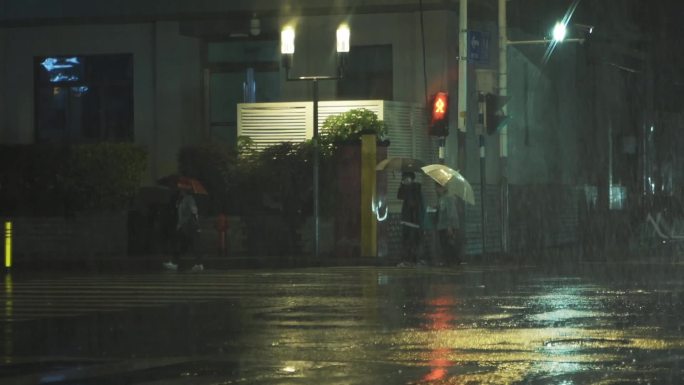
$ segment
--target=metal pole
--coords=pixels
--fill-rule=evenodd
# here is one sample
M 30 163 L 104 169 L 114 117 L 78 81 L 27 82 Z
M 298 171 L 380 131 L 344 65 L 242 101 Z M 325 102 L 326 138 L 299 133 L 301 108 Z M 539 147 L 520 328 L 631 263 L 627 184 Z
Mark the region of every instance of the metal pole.
M 537 40 L 530 40 L 510 41 L 506 41 L 506 45 L 510 46 L 511 45 L 529 45 L 546 44 L 550 44 L 555 42 L 554 40 L 546 39 L 539 39 Z M 568 43 L 572 42 L 577 43 L 584 43 L 585 39 L 581 38 L 568 38 L 559 43 Z
M 289 74 L 289 70 L 286 66 L 287 76 L 287 81 L 308 81 L 312 82 L 313 90 L 313 133 L 312 137 L 313 151 L 313 159 L 312 163 L 313 173 L 313 222 L 314 227 L 313 246 L 313 254 L 317 259 L 320 254 L 320 237 L 319 182 L 319 171 L 320 153 L 319 140 L 318 117 L 318 107 L 319 99 L 318 80 L 338 80 L 343 78 L 340 76 L 302 76 L 294 78 L 290 78 Z
M 509 248 L 509 192 L 507 162 L 508 154 L 508 145 L 507 124 L 504 124 L 499 131 L 500 151 L 500 189 L 501 211 L 501 248 L 502 252 L 508 252 Z M 506 0 L 499 0 L 498 5 L 499 53 L 499 76 L 498 83 L 500 96 L 504 97 L 508 95 L 507 88 L 508 83 L 507 48 L 508 43 L 506 15 L 507 16 Z M 503 111 L 504 115 L 507 115 L 507 108 L 504 104 Z
M 468 48 L 468 29 L 467 21 L 468 5 L 468 0 L 460 0 L 459 21 L 459 67 L 458 90 L 458 129 L 462 132 L 466 132 L 467 112 L 467 82 L 468 78 L 467 74 L 468 64 L 467 60 Z
M 314 255 L 317 260 L 319 256 L 320 229 L 319 212 L 319 146 L 318 141 L 319 137 L 318 126 L 318 82 L 316 78 L 312 79 L 313 91 L 313 208 L 314 230 Z
M 481 187 L 480 191 L 481 207 L 481 231 L 482 255 L 484 260 L 486 253 L 486 223 L 485 208 L 486 186 L 486 172 L 485 143 L 485 139 L 484 135 L 480 134 L 479 136 L 480 170 L 480 179 Z

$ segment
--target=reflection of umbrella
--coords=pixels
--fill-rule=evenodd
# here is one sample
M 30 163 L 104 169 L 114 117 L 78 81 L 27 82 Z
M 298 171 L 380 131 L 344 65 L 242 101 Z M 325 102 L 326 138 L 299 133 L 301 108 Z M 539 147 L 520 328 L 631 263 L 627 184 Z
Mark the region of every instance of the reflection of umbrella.
M 200 181 L 194 178 L 172 174 L 174 175 L 169 175 L 158 180 L 157 181 L 158 184 L 178 189 L 186 190 L 194 194 L 199 194 L 208 195 L 207 191 Z
M 422 167 L 423 172 L 429 176 L 438 183 L 443 186 L 447 187 L 449 192 L 461 198 L 468 203 L 475 204 L 474 195 L 471 185 L 469 183 L 459 172 L 441 164 L 433 164 Z
M 420 168 L 426 164 L 422 160 L 410 158 L 402 157 L 391 157 L 383 160 L 376 165 L 376 171 L 390 171 L 415 172 L 420 171 Z

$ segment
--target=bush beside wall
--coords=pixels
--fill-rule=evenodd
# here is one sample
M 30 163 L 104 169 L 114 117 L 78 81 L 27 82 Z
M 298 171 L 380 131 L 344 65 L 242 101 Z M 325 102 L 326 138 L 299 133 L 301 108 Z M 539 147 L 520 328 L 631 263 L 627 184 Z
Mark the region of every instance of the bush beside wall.
M 116 211 L 125 210 L 139 185 L 147 164 L 147 154 L 145 150 L 135 145 L 124 143 L 101 143 L 69 146 L 41 145 L 8 145 L 0 146 L 0 215 L 11 216 L 67 216 L 79 212 Z

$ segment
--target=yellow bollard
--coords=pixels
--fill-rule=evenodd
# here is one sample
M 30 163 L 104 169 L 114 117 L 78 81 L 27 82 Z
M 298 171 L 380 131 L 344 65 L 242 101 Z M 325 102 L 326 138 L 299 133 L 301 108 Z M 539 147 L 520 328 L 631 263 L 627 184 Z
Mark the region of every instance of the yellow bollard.
M 12 221 L 6 221 L 5 224 L 5 268 L 11 268 L 12 264 Z

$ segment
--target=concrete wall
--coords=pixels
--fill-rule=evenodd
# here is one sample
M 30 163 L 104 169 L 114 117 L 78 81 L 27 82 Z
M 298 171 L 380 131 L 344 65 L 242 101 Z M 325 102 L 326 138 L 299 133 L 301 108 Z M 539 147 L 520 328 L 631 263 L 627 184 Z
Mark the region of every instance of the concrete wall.
M 34 139 L 34 107 L 33 60 L 34 56 L 83 54 L 128 53 L 134 54 L 134 123 L 135 142 L 148 147 L 154 155 L 150 160 L 149 179 L 175 171 L 177 150 L 180 145 L 197 142 L 204 135 L 202 123 L 202 85 L 199 40 L 178 35 L 178 23 L 174 21 L 159 21 L 155 23 L 78 25 L 5 28 L 0 38 L 7 51 L 6 69 L 2 78 L 2 89 L 13 94 L 3 106 L 5 113 L 0 110 L 0 122 L 6 121 L 0 139 L 5 143 L 31 143 Z M 347 20 L 352 31 L 352 45 L 392 44 L 393 50 L 394 100 L 424 103 L 425 95 L 419 13 L 413 13 L 356 15 L 347 19 L 336 16 L 315 16 L 301 20 L 297 28 L 297 49 L 292 74 L 334 74 L 336 68 L 334 48 L 336 27 L 343 21 Z M 455 17 L 451 12 L 431 11 L 425 13 L 428 94 L 444 88 L 456 95 L 456 83 L 449 69 L 456 51 L 456 43 L 448 38 L 457 29 L 449 25 Z M 311 100 L 312 92 L 310 83 L 285 82 L 283 73 L 279 86 L 282 90 L 281 100 Z M 321 100 L 336 99 L 336 82 L 322 82 L 320 89 Z
M 194 39 L 179 36 L 177 22 L 163 22 L 155 24 L 83 25 L 9 28 L 0 31 L 0 49 L 4 45 L 4 70 L 0 67 L 0 89 L 5 91 L 6 99 L 0 112 L 0 123 L 4 123 L 0 138 L 3 143 L 33 143 L 35 134 L 34 125 L 34 57 L 48 55 L 82 55 L 124 53 L 132 53 L 134 61 L 134 142 L 148 148 L 152 154 L 148 179 L 174 171 L 176 167 L 175 158 L 178 147 L 184 143 L 197 141 L 201 134 L 201 81 L 199 59 L 199 42 Z
M 393 96 L 395 101 L 425 103 L 422 49 L 420 30 L 420 18 L 417 12 L 410 13 L 368 14 L 348 16 L 323 16 L 307 17 L 296 22 L 296 43 L 292 76 L 311 75 L 334 75 L 336 70 L 335 41 L 335 32 L 340 23 L 347 22 L 351 31 L 351 44 L 357 46 L 391 44 L 393 57 Z M 449 72 L 450 58 L 456 53 L 455 42 L 449 39 L 450 32 L 456 29 L 456 25 L 450 23 L 456 18 L 450 11 L 431 11 L 426 13 L 424 18 L 427 62 L 426 61 L 428 94 L 455 86 L 454 79 L 450 82 Z M 311 85 L 306 82 L 283 82 L 282 101 L 310 100 L 312 96 Z M 320 82 L 319 92 L 321 100 L 334 100 L 336 93 L 336 81 L 327 82 Z M 289 19 L 282 19 L 281 23 L 285 25 L 289 23 Z
M 515 48 L 509 48 L 509 94 L 508 111 L 511 118 L 509 125 L 509 156 L 510 184 L 537 184 L 544 183 L 575 184 L 579 170 L 576 146 L 580 133 L 579 126 L 586 119 L 587 111 L 582 109 L 579 104 L 575 63 L 575 47 L 567 45 L 556 49 L 550 61 L 541 65 L 536 59 L 544 54 L 543 48 L 533 47 L 524 53 Z
M 7 131 L 6 101 L 7 87 L 0 87 L 0 142 L 4 141 L 5 136 L 5 132 Z M 0 85 L 4 82 L 6 71 L 6 62 L 5 58 L 7 57 L 6 44 L 6 33 L 4 29 L 0 29 Z
M 5 0 L 5 11 L 0 16 L 0 21 L 12 21 L 30 19 L 49 19 L 83 17 L 96 18 L 111 18 L 115 17 L 134 18 L 143 18 L 147 17 L 167 19 L 189 16 L 214 17 L 218 15 L 235 17 L 235 13 L 248 14 L 254 12 L 299 15 L 309 12 L 319 13 L 327 8 L 347 14 L 351 10 L 376 9 L 380 7 L 390 7 L 393 11 L 417 8 L 416 0 L 338 0 L 332 1 L 310 0 L 290 0 L 286 2 L 279 0 L 204 0 L 200 2 L 181 0 L 148 0 L 142 1 L 120 0 L 107 2 L 86 0 L 63 0 L 57 1 L 33 0 Z M 423 0 L 425 10 L 436 6 L 443 7 L 446 3 L 455 8 L 458 0 Z
M 201 109 L 202 87 L 202 80 L 200 64 L 199 42 L 194 39 L 178 36 L 178 24 L 174 22 L 156 22 L 154 29 L 154 51 L 155 55 L 153 65 L 156 69 L 154 81 L 155 90 L 154 107 L 156 118 L 154 132 L 156 136 L 154 142 L 156 146 L 157 164 L 153 166 L 155 175 L 163 175 L 177 171 L 176 155 L 180 146 L 187 144 L 197 143 L 204 136 Z
M 0 140 L 5 143 L 31 143 L 34 137 L 33 58 L 41 55 L 119 53 L 129 52 L 134 55 L 135 77 L 134 104 L 135 142 L 148 147 L 152 154 L 148 180 L 175 171 L 177 150 L 182 145 L 195 143 L 205 137 L 202 119 L 202 86 L 200 43 L 198 39 L 180 36 L 177 21 L 155 21 L 147 23 L 13 27 L 0 30 L 0 49 L 5 48 L 4 72 L 0 66 L 0 88 L 7 94 L 0 110 Z M 557 48 L 551 61 L 543 68 L 513 48 L 509 49 L 510 108 L 512 120 L 509 126 L 510 144 L 510 183 L 572 183 L 576 176 L 576 157 L 577 125 L 582 124 L 574 90 L 573 45 Z M 393 45 L 393 85 L 394 101 L 425 103 L 420 13 L 414 11 L 377 14 L 307 16 L 297 20 L 281 19 L 280 23 L 296 22 L 297 37 L 295 59 L 291 75 L 326 75 L 335 73 L 335 31 L 340 22 L 347 22 L 351 29 L 353 45 Z M 458 147 L 456 131 L 458 82 L 458 17 L 456 12 L 448 10 L 427 10 L 424 15 L 427 87 L 428 96 L 439 90 L 447 90 L 451 96 L 451 118 L 452 134 L 447 141 L 447 164 L 457 168 Z M 468 157 L 466 177 L 480 179 L 477 139 L 473 134 L 476 105 L 472 100 L 469 106 L 471 114 L 467 146 Z M 286 82 L 282 72 L 279 84 L 281 101 L 311 100 L 312 96 L 311 84 L 307 82 Z M 492 184 L 498 180 L 498 137 L 488 136 L 487 180 Z M 58 10 L 38 9 L 36 15 L 59 17 L 78 16 L 78 1 L 71 1 Z M 120 7 L 122 12 L 154 15 L 154 10 L 163 16 L 168 10 L 147 8 L 130 3 Z M 33 15 L 27 8 L 32 2 L 10 2 L 7 10 L 17 18 Z M 336 82 L 320 82 L 320 100 L 336 99 Z M 97 12 L 113 17 L 119 15 L 108 5 Z M 169 8 L 189 13 L 191 9 L 174 2 Z M 532 48 L 532 56 L 544 54 L 540 48 Z M 470 86 L 472 99 L 476 91 L 472 76 Z M 527 72 L 527 96 L 522 75 Z M 496 50 L 490 53 L 490 61 L 494 64 Z M 83 12 L 95 12 L 85 6 Z M 490 41 L 494 47 L 495 33 Z
M 11 220 L 13 224 L 13 252 L 16 262 L 24 257 L 103 256 L 119 256 L 126 255 L 128 246 L 127 223 L 126 213 L 113 213 L 94 216 L 57 217 L 41 218 L 1 218 L 5 220 Z

